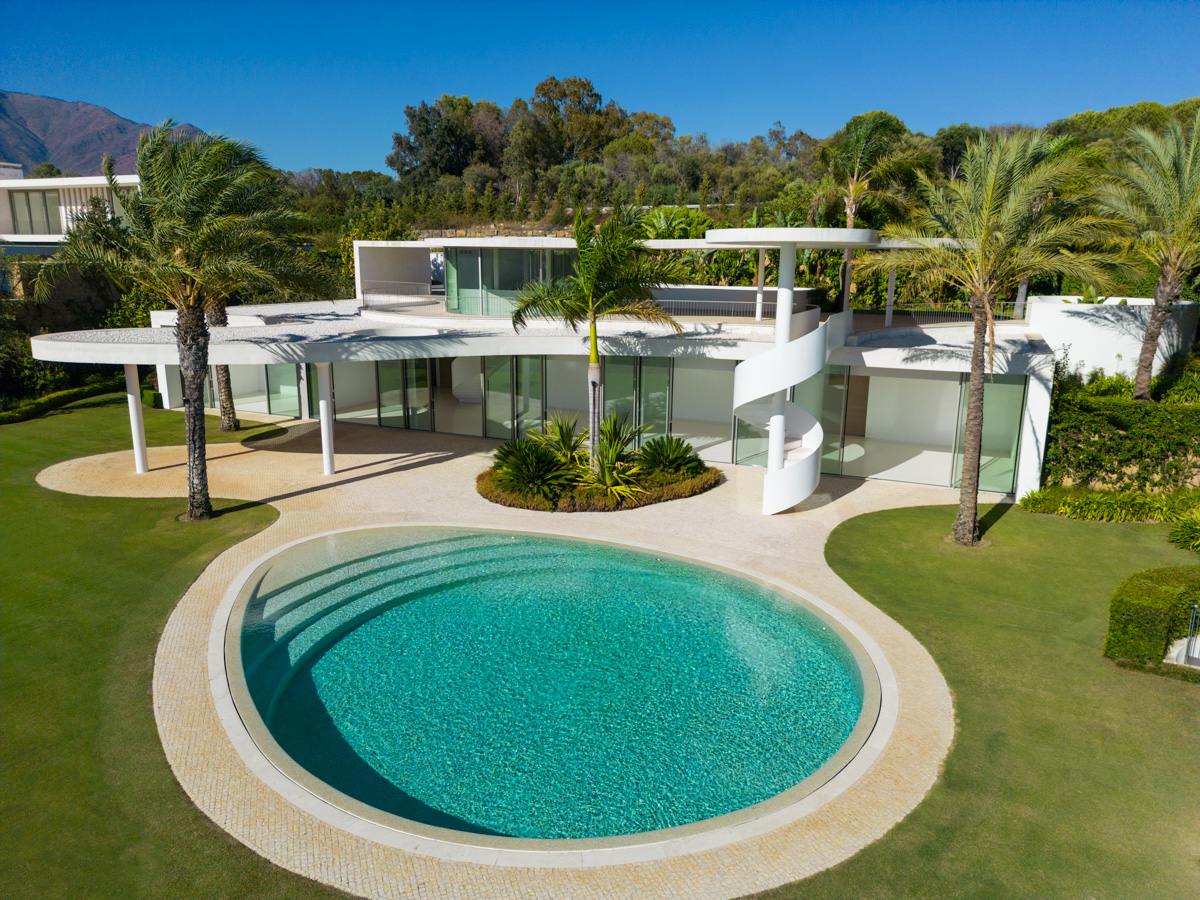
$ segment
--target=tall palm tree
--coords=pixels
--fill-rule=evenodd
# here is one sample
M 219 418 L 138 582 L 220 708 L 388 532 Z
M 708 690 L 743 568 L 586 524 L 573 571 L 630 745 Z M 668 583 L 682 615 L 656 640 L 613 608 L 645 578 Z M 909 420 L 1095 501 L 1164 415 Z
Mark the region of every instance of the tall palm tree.
M 586 323 L 589 341 L 588 390 L 589 416 L 588 436 L 589 456 L 594 465 L 602 407 L 602 384 L 597 322 L 601 318 L 619 316 L 667 326 L 678 332 L 682 328 L 652 297 L 652 289 L 678 280 L 682 273 L 677 261 L 647 251 L 641 237 L 643 227 L 639 216 L 630 210 L 620 209 L 598 227 L 592 215 L 577 213 L 574 234 L 578 253 L 573 275 L 551 282 L 534 282 L 523 288 L 515 301 L 512 322 L 515 331 L 524 328 L 532 316 L 558 319 L 574 330 Z
M 280 177 L 252 146 L 220 137 L 181 138 L 169 121 L 139 137 L 136 168 L 141 187 L 127 190 L 117 186 L 110 158 L 104 161 L 109 186 L 120 209 L 120 227 L 102 230 L 73 229 L 38 284 L 39 290 L 48 291 L 57 273 L 73 268 L 105 272 L 123 290 L 135 285 L 169 302 L 177 312 L 175 334 L 180 364 L 188 459 L 188 520 L 211 517 L 205 451 L 203 385 L 208 365 L 209 328 L 205 316 L 221 308 L 236 289 L 280 290 L 314 283 L 314 271 L 295 247 L 301 218 L 283 203 Z
M 828 170 L 828 177 L 818 184 L 811 201 L 810 216 L 825 215 L 840 207 L 846 228 L 855 228 L 864 209 L 873 208 L 885 215 L 896 217 L 906 214 L 910 201 L 902 186 L 932 164 L 929 154 L 897 146 L 905 130 L 902 123 L 892 115 L 878 111 L 857 116 L 848 122 L 844 134 L 822 146 L 820 158 Z M 848 309 L 851 290 L 853 250 L 847 246 L 844 252 L 841 282 L 841 309 Z
M 1096 284 L 1107 284 L 1114 255 L 1091 248 L 1112 235 L 1113 222 L 1087 211 L 1087 168 L 1082 156 L 1071 151 L 1065 142 L 1036 133 L 989 138 L 972 144 L 965 155 L 960 178 L 940 186 L 922 173 L 919 185 L 920 200 L 912 224 L 884 229 L 888 235 L 909 242 L 910 248 L 869 254 L 863 267 L 877 273 L 893 266 L 910 274 L 915 287 L 938 290 L 949 286 L 968 297 L 974 325 L 959 507 L 953 528 L 953 540 L 968 547 L 979 542 L 977 499 L 982 438 L 985 366 L 992 369 L 995 344 L 993 302 L 1004 298 L 1023 279 L 1039 275 L 1061 275 Z
M 1132 133 L 1129 154 L 1099 191 L 1099 201 L 1104 209 L 1128 227 L 1122 241 L 1127 254 L 1157 274 L 1157 282 L 1139 356 L 1134 389 L 1135 399 L 1150 401 L 1151 378 L 1161 332 L 1186 278 L 1200 266 L 1200 110 L 1187 134 L 1177 120 L 1172 122 L 1163 135 L 1139 128 Z

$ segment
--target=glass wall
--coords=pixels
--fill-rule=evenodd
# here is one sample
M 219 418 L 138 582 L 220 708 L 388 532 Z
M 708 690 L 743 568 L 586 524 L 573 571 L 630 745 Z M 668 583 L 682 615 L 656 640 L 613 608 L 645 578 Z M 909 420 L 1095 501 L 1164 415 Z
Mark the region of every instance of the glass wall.
M 448 247 L 445 252 L 445 278 L 448 310 L 468 315 L 506 316 L 511 314 L 512 300 L 527 283 L 541 280 L 564 277 L 573 271 L 575 252 L 568 250 Z
M 668 358 L 644 358 L 640 360 L 638 384 L 639 423 L 643 426 L 642 440 L 668 433 L 670 426 L 670 391 L 672 360 Z
M 377 376 L 378 380 L 379 402 L 378 412 L 380 425 L 390 427 L 401 428 L 406 427 L 404 400 L 404 361 L 398 360 L 379 361 Z
M 1014 489 L 1020 433 L 1025 400 L 1026 380 L 1024 376 L 1010 375 L 995 375 L 986 377 L 984 387 L 984 416 L 981 449 L 979 490 L 1011 493 Z M 952 484 L 957 487 L 961 481 L 963 459 L 962 442 L 964 437 L 968 395 L 968 376 L 963 376 L 959 412 L 959 429 L 954 461 Z
M 604 416 L 615 415 L 631 423 L 636 422 L 637 357 L 608 357 L 603 360 L 603 384 Z
M 274 415 L 294 417 L 300 417 L 299 367 L 294 364 L 274 364 L 266 366 L 267 395 L 269 412 Z
M 234 365 L 229 367 L 231 387 L 235 408 L 248 413 L 269 413 L 266 367 L 261 365 Z
M 378 424 L 378 393 L 376 379 L 375 363 L 366 362 L 334 362 L 332 366 L 332 372 L 335 418 L 339 421 L 358 422 L 364 424 Z
M 430 431 L 433 427 L 434 414 L 431 388 L 430 361 L 425 359 L 411 359 L 404 361 L 405 391 L 405 411 L 407 419 L 407 427 L 414 430 Z
M 588 422 L 588 407 L 587 358 L 582 356 L 547 356 L 545 374 L 546 418 L 551 418 L 557 415 L 576 420 L 579 429 L 586 429 Z
M 25 190 L 15 190 L 9 192 L 13 225 L 15 234 L 36 235 L 40 234 L 57 235 L 63 234 L 59 208 L 59 191 Z
M 671 395 L 671 431 L 688 439 L 704 459 L 716 462 L 733 462 L 733 361 L 685 357 L 674 360 Z
M 482 358 L 477 356 L 432 359 L 433 404 L 435 412 L 433 425 L 436 431 L 461 435 L 478 436 L 483 434 Z
M 484 357 L 485 436 L 500 439 L 512 438 L 512 395 L 513 383 L 511 357 Z
M 543 356 L 519 356 L 514 358 L 515 376 L 515 393 L 514 398 L 515 420 L 519 435 L 524 435 L 531 431 L 539 430 L 543 421 L 545 396 L 543 372 Z

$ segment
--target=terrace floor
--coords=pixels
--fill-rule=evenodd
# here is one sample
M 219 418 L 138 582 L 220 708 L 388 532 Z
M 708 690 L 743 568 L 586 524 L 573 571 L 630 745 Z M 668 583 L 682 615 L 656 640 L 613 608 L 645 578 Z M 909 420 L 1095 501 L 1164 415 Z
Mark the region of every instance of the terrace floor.
M 498 507 L 479 498 L 472 486 L 493 445 L 479 440 L 338 423 L 336 437 L 340 473 L 327 479 L 319 475 L 319 437 L 313 424 L 295 425 L 284 437 L 244 444 L 209 445 L 212 495 L 271 503 L 281 514 L 276 524 L 222 553 L 190 586 L 164 627 L 155 662 L 152 697 L 159 734 L 173 773 L 196 805 L 220 827 L 276 864 L 342 890 L 369 896 L 736 896 L 796 881 L 843 861 L 877 839 L 915 808 L 934 784 L 955 732 L 950 692 L 931 656 L 906 630 L 847 586 L 825 562 L 823 550 L 829 531 L 846 519 L 874 510 L 954 501 L 954 491 L 926 486 L 827 477 L 819 495 L 791 514 L 767 518 L 759 514 L 761 470 L 728 467 L 726 484 L 700 497 L 618 513 L 548 514 Z M 739 843 L 659 861 L 581 869 L 506 868 L 434 858 L 367 840 L 297 808 L 265 784 L 243 761 L 232 744 L 214 703 L 208 660 L 214 617 L 230 583 L 249 564 L 282 545 L 340 527 L 424 523 L 492 527 L 607 540 L 685 556 L 766 577 L 831 605 L 859 625 L 880 646 L 895 679 L 900 711 L 875 763 L 845 790 L 790 824 Z M 36 480 L 45 488 L 91 496 L 176 497 L 184 494 L 185 459 L 182 447 L 158 447 L 149 451 L 150 473 L 135 476 L 129 451 L 66 461 L 43 470 Z

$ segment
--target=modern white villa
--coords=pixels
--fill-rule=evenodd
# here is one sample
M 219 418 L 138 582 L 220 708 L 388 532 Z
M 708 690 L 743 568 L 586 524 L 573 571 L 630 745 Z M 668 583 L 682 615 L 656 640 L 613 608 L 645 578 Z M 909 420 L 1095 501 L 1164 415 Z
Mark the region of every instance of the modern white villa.
M 887 249 L 877 232 L 862 229 L 740 228 L 710 230 L 703 239 L 647 241 L 648 247 L 665 252 L 758 251 L 760 283 L 746 288 L 672 284 L 655 296 L 683 327 L 682 333 L 634 321 L 602 321 L 604 411 L 625 416 L 652 434 L 682 435 L 710 462 L 766 467 L 762 511 L 780 513 L 813 494 L 823 474 L 952 486 L 959 480 L 971 332 L 961 317 L 899 311 L 849 311 L 824 316 L 795 276 L 796 253 L 805 249 Z M 230 308 L 229 327 L 214 330 L 209 361 L 229 366 L 240 412 L 320 420 L 325 474 L 336 472 L 335 423 L 504 439 L 527 432 L 555 413 L 586 419 L 586 338 L 548 320 L 516 333 L 510 323 L 511 301 L 523 285 L 571 271 L 574 240 L 551 237 L 489 237 L 355 242 L 355 297 L 343 300 Z M 981 489 L 1018 496 L 1040 485 L 1055 354 L 1068 353 L 1072 364 L 1114 372 L 1134 370 L 1149 300 L 1111 297 L 1102 304 L 1083 304 L 1077 298 L 1033 296 L 1016 301 L 997 324 L 995 366 L 986 386 Z M 31 341 L 35 358 L 65 362 L 119 364 L 126 366 L 136 464 L 146 468 L 136 366 L 155 366 L 165 407 L 181 405 L 176 349 L 170 312 L 153 314 L 153 327 L 40 335 Z M 0 240 L 29 245 L 56 242 L 91 196 L 107 196 L 103 179 L 0 180 Z M 1199 315 L 1195 303 L 1177 306 L 1161 340 L 1158 366 L 1191 344 Z M 780 253 L 778 284 L 762 283 L 765 253 Z

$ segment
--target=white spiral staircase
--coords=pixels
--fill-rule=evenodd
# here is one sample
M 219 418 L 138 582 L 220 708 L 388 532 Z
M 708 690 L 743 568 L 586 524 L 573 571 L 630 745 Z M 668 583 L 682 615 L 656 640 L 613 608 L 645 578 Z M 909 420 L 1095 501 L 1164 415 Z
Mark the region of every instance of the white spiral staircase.
M 784 511 L 803 501 L 813 493 L 819 481 L 823 430 L 819 420 L 814 413 L 786 400 L 786 393 L 793 386 L 822 373 L 829 349 L 843 344 L 849 325 L 849 313 L 838 313 L 821 324 L 819 308 L 811 307 L 794 312 L 790 320 L 790 339 L 736 365 L 734 381 L 734 412 L 739 418 L 770 432 L 772 416 L 783 415 L 782 464 L 770 459 L 764 481 L 762 512 L 768 515 Z

